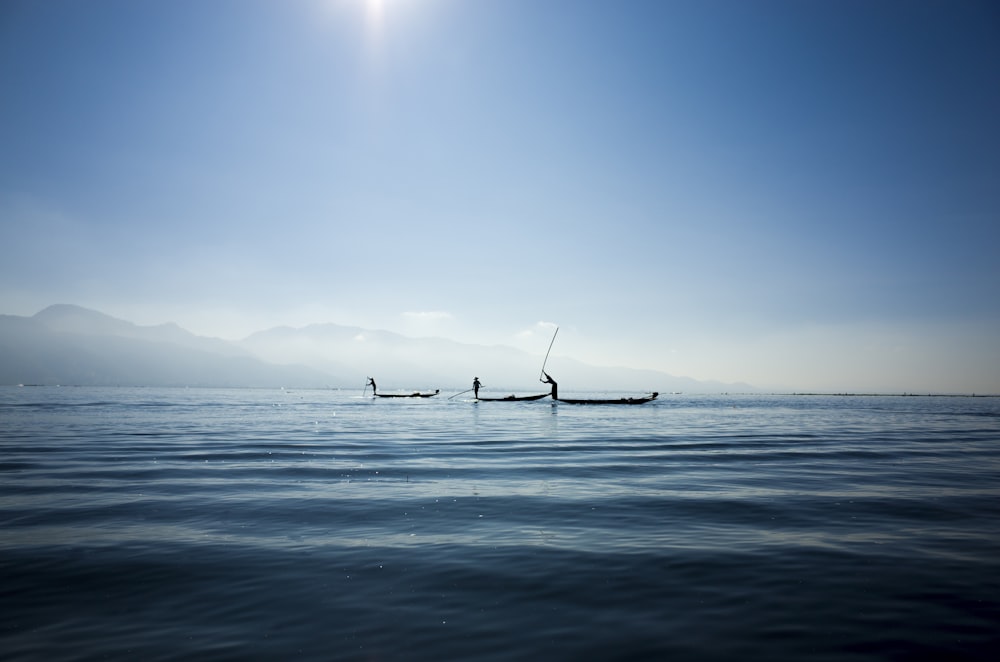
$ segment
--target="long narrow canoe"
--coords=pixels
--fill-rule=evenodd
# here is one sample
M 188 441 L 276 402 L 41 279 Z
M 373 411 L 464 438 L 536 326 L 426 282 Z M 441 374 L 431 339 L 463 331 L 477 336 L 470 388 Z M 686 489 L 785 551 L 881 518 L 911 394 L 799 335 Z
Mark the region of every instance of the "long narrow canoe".
M 549 396 L 549 393 L 543 393 L 543 394 L 524 396 L 519 396 L 511 395 L 503 397 L 477 397 L 476 400 L 483 401 L 502 401 L 506 402 L 519 401 L 535 401 Z
M 427 398 L 432 397 L 438 394 L 440 390 L 436 389 L 433 393 L 426 393 L 416 392 L 409 394 L 384 394 L 374 393 L 374 397 L 385 398 Z
M 650 396 L 635 398 L 603 399 L 581 399 L 555 398 L 555 400 L 562 403 L 575 404 L 612 404 L 633 405 L 644 404 L 656 399 L 658 396 L 658 392 L 653 392 Z

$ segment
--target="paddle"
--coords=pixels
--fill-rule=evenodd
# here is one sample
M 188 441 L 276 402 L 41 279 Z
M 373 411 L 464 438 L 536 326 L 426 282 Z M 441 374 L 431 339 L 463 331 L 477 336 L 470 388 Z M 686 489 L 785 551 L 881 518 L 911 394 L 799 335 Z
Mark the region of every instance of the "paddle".
M 461 394 L 467 393 L 473 390 L 471 388 L 467 390 L 460 393 L 457 393 L 452 396 L 451 396 L 447 399 L 451 399 L 458 396 L 459 395 L 463 395 Z

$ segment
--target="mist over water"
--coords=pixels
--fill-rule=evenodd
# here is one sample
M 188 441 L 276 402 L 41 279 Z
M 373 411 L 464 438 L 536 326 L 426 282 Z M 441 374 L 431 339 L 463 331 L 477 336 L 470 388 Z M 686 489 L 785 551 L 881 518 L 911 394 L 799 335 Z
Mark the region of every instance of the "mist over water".
M 676 656 L 687 659 L 887 659 L 926 653 L 942 659 L 985 659 L 1000 641 L 1000 399 L 960 397 L 667 396 L 642 406 L 574 406 L 549 402 L 476 403 L 445 393 L 428 400 L 373 400 L 356 391 L 309 390 L 65 388 L 0 388 L 0 604 L 7 615 L 0 627 L 0 647 L 6 659 L 194 658 L 417 659 L 619 659 Z

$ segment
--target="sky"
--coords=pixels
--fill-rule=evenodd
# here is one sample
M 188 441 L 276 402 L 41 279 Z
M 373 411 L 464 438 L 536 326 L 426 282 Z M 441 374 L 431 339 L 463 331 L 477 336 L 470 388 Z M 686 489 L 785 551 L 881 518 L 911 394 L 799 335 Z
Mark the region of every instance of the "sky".
M 781 390 L 1000 393 L 1000 10 L 994 2 L 918 0 L 148 0 L 7 0 L 0 5 L 0 314 L 31 315 L 53 303 L 79 304 L 140 324 L 177 323 L 196 334 L 238 339 L 265 328 L 330 322 L 482 344 L 507 344 L 543 355 L 559 325 L 554 355 Z

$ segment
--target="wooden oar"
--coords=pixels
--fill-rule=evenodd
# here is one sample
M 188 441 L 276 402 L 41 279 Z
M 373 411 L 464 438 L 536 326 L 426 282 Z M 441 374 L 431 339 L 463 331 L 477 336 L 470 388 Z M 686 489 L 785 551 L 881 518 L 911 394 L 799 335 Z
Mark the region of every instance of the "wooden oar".
M 471 388 L 467 390 L 460 393 L 457 393 L 452 396 L 451 396 L 447 399 L 451 399 L 458 396 L 459 395 L 463 395 L 461 394 L 467 393 L 473 390 Z

